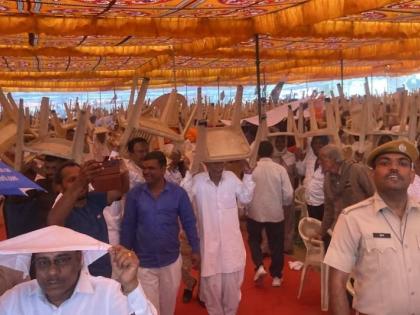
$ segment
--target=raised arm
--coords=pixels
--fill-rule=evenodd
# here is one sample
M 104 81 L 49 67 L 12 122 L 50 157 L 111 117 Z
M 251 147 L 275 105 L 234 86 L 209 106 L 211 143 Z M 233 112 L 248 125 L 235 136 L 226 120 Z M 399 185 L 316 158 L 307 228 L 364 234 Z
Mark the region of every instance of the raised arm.
M 243 167 L 244 175 L 242 181 L 242 182 L 236 177 L 237 181 L 236 196 L 240 203 L 244 204 L 245 205 L 251 202 L 252 200 L 255 188 L 255 183 L 252 178 L 252 170 L 249 165 L 248 162 L 244 160 L 243 163 Z
M 47 220 L 47 225 L 55 225 L 64 226 L 66 221 L 72 210 L 80 199 L 80 196 L 85 193 L 87 194 L 89 182 L 93 179 L 93 177 L 99 173 L 101 169 L 100 163 L 93 161 L 88 161 L 80 167 L 80 170 L 77 177 L 72 178 L 62 178 L 70 183 L 63 192 L 63 196 L 59 199 L 53 207 L 48 215 Z M 61 187 L 65 187 L 63 183 L 60 183 Z M 62 172 L 66 171 L 63 168 Z
M 120 174 L 122 186 L 121 184 L 121 190 L 114 190 L 107 192 L 107 201 L 108 205 L 112 204 L 113 202 L 121 199 L 124 194 L 128 192 L 130 188 L 130 184 L 129 175 L 128 169 L 125 164 L 121 159 L 120 164 Z

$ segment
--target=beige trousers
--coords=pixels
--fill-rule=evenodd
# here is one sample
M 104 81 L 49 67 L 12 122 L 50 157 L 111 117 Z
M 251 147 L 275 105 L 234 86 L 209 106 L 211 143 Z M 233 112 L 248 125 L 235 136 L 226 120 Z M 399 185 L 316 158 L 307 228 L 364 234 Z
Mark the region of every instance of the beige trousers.
M 235 315 L 237 312 L 241 298 L 241 287 L 244 276 L 244 268 L 240 271 L 231 273 L 222 273 L 207 277 L 201 277 L 200 292 L 200 296 L 205 303 L 209 315 Z
M 159 315 L 173 315 L 175 311 L 176 301 L 178 291 L 181 279 L 181 272 L 182 260 L 180 255 L 175 262 L 165 267 L 159 268 L 139 268 L 138 273 L 138 277 L 146 296 L 155 307 Z

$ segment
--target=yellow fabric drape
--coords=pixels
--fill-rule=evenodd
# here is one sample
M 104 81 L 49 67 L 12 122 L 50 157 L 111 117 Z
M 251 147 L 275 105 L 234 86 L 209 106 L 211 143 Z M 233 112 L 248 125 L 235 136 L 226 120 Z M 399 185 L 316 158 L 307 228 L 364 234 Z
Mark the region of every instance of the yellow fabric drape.
M 268 14 L 254 17 L 253 20 L 255 27 L 255 33 L 262 34 L 276 34 L 279 29 L 286 30 L 293 30 L 294 28 L 314 24 L 320 22 L 358 13 L 383 7 L 394 2 L 393 0 L 365 0 L 361 1 L 355 0 L 312 0 L 291 8 Z
M 113 80 L 83 81 L 54 81 L 32 80 L 21 80 L 17 81 L 11 80 L 0 80 L 0 86 L 5 87 L 36 88 L 79 89 L 84 88 L 88 89 L 119 88 L 129 89 L 131 87 L 130 80 L 121 80 L 117 81 Z M 333 66 L 316 66 L 308 66 L 296 67 L 291 70 L 274 71 L 265 75 L 266 83 L 274 83 L 282 79 L 288 82 L 306 80 L 339 78 L 341 73 L 341 69 L 339 65 Z M 375 75 L 400 75 L 415 71 L 420 69 L 420 61 L 413 60 L 411 61 L 403 61 L 393 64 L 385 66 L 372 65 L 368 66 L 349 65 L 343 69 L 345 77 L 360 77 L 366 75 L 367 73 Z M 216 85 L 217 83 L 229 85 L 241 83 L 255 84 L 255 76 L 250 74 L 241 76 L 236 74 L 236 80 L 231 80 L 228 76 L 224 77 L 216 76 L 204 76 L 201 78 L 177 77 L 177 83 L 181 84 L 196 85 Z M 149 86 L 159 86 L 166 85 L 173 86 L 173 79 L 169 77 L 160 79 L 152 79 Z
M 238 19 L 234 18 L 160 18 L 162 19 L 143 17 L 135 18 L 119 17 L 121 18 L 52 17 L 35 15 L 19 16 L 0 16 L 0 35 L 27 33 L 39 33 L 64 36 L 73 35 L 103 35 L 151 37 L 164 36 L 178 38 L 227 37 L 236 38 L 243 36 L 250 38 L 255 34 L 275 34 L 279 28 L 284 30 L 292 30 L 297 27 L 304 26 L 336 18 L 382 7 L 396 1 L 388 0 L 311 0 L 290 8 L 285 9 L 274 13 L 262 15 L 251 18 Z
M 37 56 L 60 57 L 82 57 L 86 56 L 105 57 L 151 57 L 174 54 L 177 56 L 228 59 L 234 59 L 241 58 L 254 60 L 255 56 L 255 49 L 247 48 L 224 48 L 225 45 L 230 46 L 233 40 L 221 38 L 209 38 L 204 40 L 198 40 L 188 44 L 176 45 L 172 47 L 168 45 L 156 46 L 89 46 L 67 47 L 42 47 L 20 46 L 0 46 L 0 56 L 28 57 Z M 363 46 L 354 48 L 334 49 L 297 50 L 285 49 L 277 49 L 273 48 L 260 50 L 260 59 L 265 60 L 315 59 L 342 60 L 340 59 L 378 60 L 386 58 L 397 59 L 401 59 L 401 53 L 405 54 L 412 53 L 417 54 L 420 49 L 420 38 L 409 38 L 411 39 L 391 40 L 386 39 L 373 42 L 366 42 Z
M 329 20 L 309 25 L 292 28 L 271 28 L 268 33 L 273 36 L 292 37 L 304 37 L 323 38 L 334 37 L 357 38 L 367 38 L 371 39 L 386 38 L 392 39 L 413 38 L 419 37 L 420 31 L 420 24 L 415 21 L 390 22 L 388 21 L 368 21 L 356 20 L 352 21 L 342 20 Z

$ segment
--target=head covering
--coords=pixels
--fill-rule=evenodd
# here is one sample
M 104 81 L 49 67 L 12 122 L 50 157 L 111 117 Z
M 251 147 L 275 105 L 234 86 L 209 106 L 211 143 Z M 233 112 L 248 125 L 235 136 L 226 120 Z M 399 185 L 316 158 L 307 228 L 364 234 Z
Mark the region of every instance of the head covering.
M 375 159 L 381 155 L 389 153 L 397 153 L 402 154 L 406 156 L 413 162 L 417 160 L 419 156 L 417 149 L 414 144 L 406 140 L 394 140 L 396 141 L 391 141 L 384 144 L 372 150 L 367 159 L 367 164 L 372 167 L 374 163 Z
M 65 251 L 82 251 L 83 255 L 84 267 L 86 267 L 99 258 L 106 254 L 111 245 L 102 242 L 91 237 L 64 227 L 56 226 L 51 226 L 31 232 L 0 242 L 0 265 L 24 272 L 25 276 L 29 274 L 32 253 L 60 252 Z

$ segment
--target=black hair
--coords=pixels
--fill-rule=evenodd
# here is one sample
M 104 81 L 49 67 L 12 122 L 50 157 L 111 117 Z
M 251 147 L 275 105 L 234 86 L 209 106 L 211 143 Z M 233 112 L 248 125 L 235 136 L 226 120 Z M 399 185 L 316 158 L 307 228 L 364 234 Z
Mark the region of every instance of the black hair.
M 160 166 L 162 167 L 166 167 L 167 163 L 166 157 L 163 152 L 159 151 L 154 151 L 147 153 L 145 156 L 144 161 L 153 160 L 157 160 Z
M 260 157 L 271 157 L 273 153 L 273 146 L 270 141 L 261 141 L 260 146 L 259 144 L 258 155 Z
M 321 135 L 317 136 L 314 136 L 312 139 L 313 142 L 315 139 L 320 141 L 323 145 L 327 145 L 329 142 L 329 137 L 326 135 Z
M 50 155 L 45 155 L 44 160 L 46 162 L 63 162 L 67 160 L 62 158 Z
M 54 176 L 54 183 L 58 185 L 62 184 L 63 179 L 62 172 L 65 168 L 69 167 L 73 167 L 76 166 L 80 168 L 80 165 L 77 163 L 73 161 L 67 161 L 59 166 Z
M 142 143 L 148 145 L 148 141 L 145 139 L 141 137 L 136 137 L 132 139 L 127 143 L 127 150 L 131 153 L 135 152 L 134 151 L 134 148 L 135 144 L 140 143 Z

